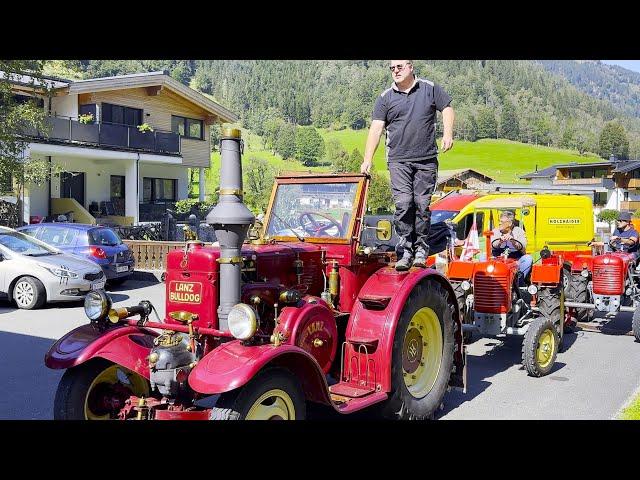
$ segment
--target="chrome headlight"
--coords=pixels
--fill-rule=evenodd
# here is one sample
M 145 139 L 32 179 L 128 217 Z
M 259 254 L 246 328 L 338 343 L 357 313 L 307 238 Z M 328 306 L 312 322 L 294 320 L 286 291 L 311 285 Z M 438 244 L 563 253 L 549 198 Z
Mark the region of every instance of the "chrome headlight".
M 54 267 L 50 265 L 38 264 L 44 268 L 55 276 L 62 278 L 78 278 L 78 274 L 66 268 L 60 267 Z
M 247 340 L 253 337 L 257 330 L 258 323 L 257 314 L 248 304 L 240 303 L 232 307 L 228 315 L 228 324 L 231 334 L 236 338 L 242 340 Z
M 583 269 L 581 272 L 581 276 L 585 277 L 585 278 L 589 276 L 589 271 L 587 269 Z
M 90 320 L 94 321 L 106 318 L 111 307 L 111 301 L 109 296 L 103 291 L 92 290 L 85 296 L 84 305 L 85 313 Z
M 527 290 L 531 295 L 535 295 L 537 293 L 538 289 L 536 285 L 530 285 Z
M 463 291 L 468 291 L 471 287 L 471 285 L 469 281 L 465 280 L 462 282 L 461 283 L 461 287 Z

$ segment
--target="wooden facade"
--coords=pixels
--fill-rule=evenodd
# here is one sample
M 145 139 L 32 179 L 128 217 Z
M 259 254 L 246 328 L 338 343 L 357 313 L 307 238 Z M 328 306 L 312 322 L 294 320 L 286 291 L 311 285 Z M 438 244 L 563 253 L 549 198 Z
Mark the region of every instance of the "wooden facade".
M 211 114 L 203 109 L 167 89 L 159 87 L 144 87 L 116 90 L 110 90 L 79 94 L 78 99 L 79 105 L 108 103 L 141 109 L 143 110 L 143 122 L 148 123 L 152 128 L 171 132 L 171 121 L 172 115 L 186 117 L 203 121 L 203 140 L 181 137 L 181 149 L 183 160 L 182 165 L 186 167 L 210 167 L 210 132 Z

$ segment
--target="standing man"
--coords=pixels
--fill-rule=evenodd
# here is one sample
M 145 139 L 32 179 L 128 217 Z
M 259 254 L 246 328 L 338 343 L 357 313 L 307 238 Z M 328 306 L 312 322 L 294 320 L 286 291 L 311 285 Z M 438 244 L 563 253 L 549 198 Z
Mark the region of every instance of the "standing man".
M 453 134 L 454 112 L 450 104 L 451 98 L 441 87 L 433 82 L 415 77 L 412 60 L 392 60 L 389 67 L 394 83 L 377 98 L 374 109 L 360 173 L 368 174 L 382 133 L 386 129 L 386 157 L 390 175 L 393 199 L 395 204 L 394 225 L 400 240 L 396 248 L 397 254 L 402 246 L 405 252 L 395 265 L 398 271 L 408 270 L 412 265 L 424 268 L 429 251 L 427 237 L 429 233 L 431 212 L 429 206 L 436 183 L 438 164 L 435 134 L 436 110 L 442 111 L 444 128 L 442 144 L 442 153 L 453 147 Z

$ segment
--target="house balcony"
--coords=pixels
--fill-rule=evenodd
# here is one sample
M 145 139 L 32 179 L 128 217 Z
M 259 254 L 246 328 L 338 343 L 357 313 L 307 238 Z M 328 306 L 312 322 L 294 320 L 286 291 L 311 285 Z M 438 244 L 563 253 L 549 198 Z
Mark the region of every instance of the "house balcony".
M 181 137 L 176 133 L 158 130 L 151 132 L 141 133 L 136 126 L 96 122 L 89 124 L 81 123 L 71 117 L 50 116 L 45 120 L 50 127 L 50 134 L 34 129 L 28 129 L 23 132 L 23 136 L 50 143 L 54 143 L 66 145 L 71 144 L 81 146 L 98 147 L 113 150 L 121 150 L 168 155 L 181 155 Z
M 620 210 L 630 211 L 633 212 L 639 209 L 640 209 L 640 201 L 622 201 L 620 204 Z
M 605 179 L 601 178 L 577 178 L 573 179 L 557 179 L 553 180 L 553 185 L 584 185 L 603 186 Z

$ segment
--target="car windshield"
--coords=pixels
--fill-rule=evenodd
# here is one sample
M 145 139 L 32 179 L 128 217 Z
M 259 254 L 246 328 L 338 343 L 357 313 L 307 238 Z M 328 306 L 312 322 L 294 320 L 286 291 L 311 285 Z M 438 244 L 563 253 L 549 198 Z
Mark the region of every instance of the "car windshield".
M 459 212 L 458 211 L 438 210 L 431 210 L 431 218 L 430 223 L 433 224 L 453 219 Z
M 98 229 L 93 229 L 88 232 L 89 243 L 90 245 L 109 246 L 116 246 L 121 244 L 122 242 L 119 236 L 112 230 L 108 228 L 102 228 Z
M 348 238 L 358 183 L 348 183 L 314 183 L 280 184 L 277 189 L 266 232 L 268 236 L 344 239 Z
M 38 256 L 53 255 L 59 253 L 37 243 L 30 237 L 20 232 L 0 232 L 0 244 L 7 248 L 13 252 L 29 256 Z

